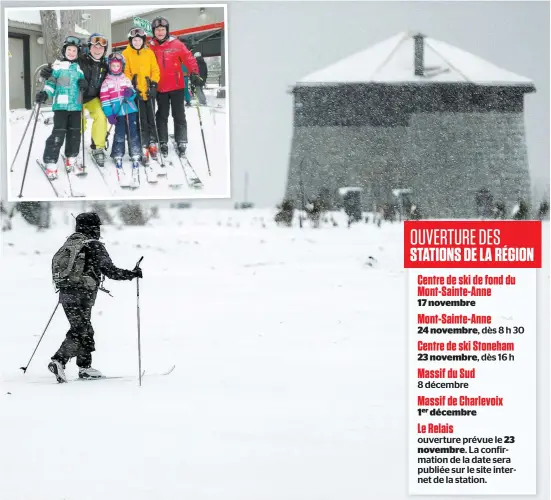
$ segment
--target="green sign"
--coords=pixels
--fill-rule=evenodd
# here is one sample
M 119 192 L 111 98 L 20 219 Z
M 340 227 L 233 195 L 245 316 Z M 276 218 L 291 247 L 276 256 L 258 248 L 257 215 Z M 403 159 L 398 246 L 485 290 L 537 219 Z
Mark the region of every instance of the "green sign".
M 137 17 L 134 17 L 133 20 L 134 26 L 142 28 L 146 33 L 147 35 L 152 36 L 151 25 L 151 24 L 148 20 Z

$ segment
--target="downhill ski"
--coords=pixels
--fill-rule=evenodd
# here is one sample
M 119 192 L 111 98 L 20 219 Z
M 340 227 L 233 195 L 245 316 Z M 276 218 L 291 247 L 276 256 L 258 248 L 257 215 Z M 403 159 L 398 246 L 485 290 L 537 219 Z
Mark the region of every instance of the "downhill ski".
M 188 186 L 195 189 L 199 189 L 203 188 L 203 184 L 199 177 L 195 171 L 191 164 L 185 155 L 178 154 L 178 146 L 175 139 L 174 134 L 169 136 L 179 160 L 181 166 L 185 175 Z

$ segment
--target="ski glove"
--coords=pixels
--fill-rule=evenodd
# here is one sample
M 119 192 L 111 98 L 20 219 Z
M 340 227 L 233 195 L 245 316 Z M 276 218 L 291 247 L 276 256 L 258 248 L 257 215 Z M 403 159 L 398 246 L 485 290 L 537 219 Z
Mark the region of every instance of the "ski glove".
M 203 80 L 198 74 L 194 73 L 193 72 L 190 76 L 190 80 L 193 86 L 201 87 L 204 85 L 204 81 Z
M 86 79 L 79 79 L 78 81 L 78 85 L 80 90 L 85 91 L 88 89 L 89 85 Z
M 139 267 L 135 267 L 132 272 L 133 272 L 135 277 L 138 278 L 143 278 L 143 274 L 141 268 Z
M 36 103 L 43 104 L 47 102 L 48 98 L 48 94 L 44 91 L 39 91 L 38 93 L 37 91 L 36 97 L 35 99 Z
M 44 78 L 45 80 L 49 79 L 52 75 L 53 73 L 53 69 L 50 63 L 48 66 L 41 69 L 40 72 L 40 77 Z
M 114 125 L 116 125 L 117 121 L 117 116 L 115 115 L 111 115 L 107 117 L 109 124 Z
M 133 93 L 135 92 L 132 88 L 128 87 L 127 87 L 123 89 L 122 96 L 126 98 L 128 98 L 135 94 Z
M 149 99 L 155 99 L 157 95 L 157 83 L 155 82 L 151 82 L 149 89 L 148 87 L 147 95 Z

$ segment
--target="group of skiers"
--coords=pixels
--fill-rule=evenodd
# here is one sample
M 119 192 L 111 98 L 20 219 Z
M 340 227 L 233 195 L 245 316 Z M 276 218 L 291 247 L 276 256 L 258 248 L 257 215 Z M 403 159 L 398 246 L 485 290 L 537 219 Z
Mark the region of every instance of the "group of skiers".
M 84 52 L 80 39 L 73 36 L 66 37 L 61 50 L 61 60 L 41 69 L 40 76 L 46 80 L 43 90 L 37 92 L 36 103 L 45 103 L 50 97 L 53 101 L 53 132 L 46 141 L 43 157 L 44 170 L 51 180 L 58 177 L 57 165 L 61 148 L 65 141 L 65 167 L 68 172 L 83 173 L 78 161 L 81 140 L 86 124 L 83 110 L 87 110 L 93 122 L 90 152 L 96 164 L 102 168 L 105 163 L 104 151 L 108 135 L 108 124 L 116 129 L 110 155 L 118 169 L 122 167 L 126 139 L 133 168 L 138 168 L 140 161 L 147 165 L 151 157 L 157 160 L 158 148 L 165 158 L 168 154 L 168 118 L 171 110 L 174 123 L 174 137 L 179 156 L 185 157 L 188 139 L 185 106 L 189 101 L 189 83 L 200 90 L 204 85 L 206 78 L 206 65 L 200 53 L 193 54 L 180 40 L 170 34 L 168 19 L 159 16 L 150 23 L 153 35 L 148 46 L 143 28 L 132 28 L 128 34 L 129 45 L 120 53 L 107 54 L 109 46 L 108 39 L 96 32 L 88 38 L 88 50 Z M 188 82 L 183 71 L 189 72 Z M 197 59 L 204 68 L 201 72 Z M 158 107 L 155 114 L 154 101 Z

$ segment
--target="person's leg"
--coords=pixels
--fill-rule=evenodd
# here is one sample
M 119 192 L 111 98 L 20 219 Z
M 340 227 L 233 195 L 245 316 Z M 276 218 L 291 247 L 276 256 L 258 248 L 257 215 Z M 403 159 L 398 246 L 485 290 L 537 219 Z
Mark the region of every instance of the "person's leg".
M 126 124 L 124 116 L 119 116 L 116 123 L 115 128 L 114 138 L 111 152 L 111 156 L 113 159 L 117 158 L 121 158 L 124 156 L 125 150 L 126 128 Z
M 81 305 L 81 312 L 84 325 L 80 340 L 79 348 L 76 355 L 77 356 L 76 363 L 79 368 L 86 369 L 91 368 L 92 358 L 92 354 L 95 350 L 94 331 L 91 322 L 91 314 L 93 306 L 95 302 L 95 294 L 82 296 Z
M 141 150 L 140 137 L 138 129 L 138 125 L 137 121 L 138 115 L 137 113 L 132 113 L 126 116 L 128 127 L 128 132 L 127 130 L 130 152 L 129 150 L 129 154 L 133 160 L 141 156 Z
M 80 111 L 72 111 L 68 112 L 67 125 L 67 130 L 65 146 L 65 158 L 76 158 L 79 154 L 81 142 L 81 119 L 82 115 Z
M 188 140 L 187 133 L 187 125 L 185 109 L 185 93 L 183 88 L 170 93 L 171 103 L 171 109 L 174 122 L 174 133 L 176 142 L 180 153 L 185 152 L 185 146 Z
M 88 102 L 84 105 L 93 121 L 91 134 L 92 138 L 92 149 L 98 149 L 102 150 L 105 148 L 107 131 L 108 129 L 108 122 L 102 108 L 100 99 L 96 97 Z
M 99 98 L 95 98 L 85 103 L 84 107 L 88 112 L 93 121 L 91 134 L 92 138 L 90 148 L 91 146 L 91 154 L 94 160 L 100 167 L 104 166 L 105 160 L 105 149 L 107 136 L 108 122 L 101 106 L 101 102 Z M 84 128 L 86 128 L 86 120 L 83 121 Z
M 156 122 L 159 138 L 161 145 L 166 145 L 168 142 L 168 120 L 170 109 L 170 93 L 157 93 L 157 103 Z
M 81 347 L 81 340 L 87 333 L 89 322 L 86 309 L 82 307 L 82 297 L 77 293 L 71 293 L 60 291 L 60 301 L 70 325 L 70 329 L 67 333 L 65 338 L 57 352 L 53 355 L 51 359 L 57 361 L 64 367 L 69 360 L 77 355 Z
M 46 164 L 51 163 L 55 164 L 58 161 L 61 148 L 64 142 L 68 126 L 68 111 L 54 111 L 53 127 L 53 131 L 46 141 L 43 156 L 43 162 Z
M 144 105 L 145 113 L 142 113 L 142 117 L 145 117 L 147 136 L 147 142 L 142 144 L 145 146 L 157 143 L 157 132 L 155 128 L 155 119 L 153 107 L 153 102 L 148 101 L 144 101 Z

